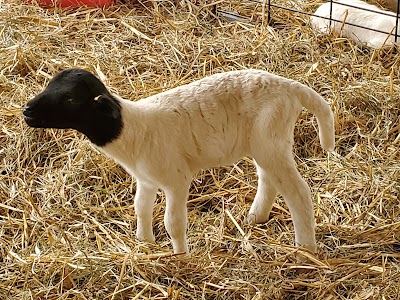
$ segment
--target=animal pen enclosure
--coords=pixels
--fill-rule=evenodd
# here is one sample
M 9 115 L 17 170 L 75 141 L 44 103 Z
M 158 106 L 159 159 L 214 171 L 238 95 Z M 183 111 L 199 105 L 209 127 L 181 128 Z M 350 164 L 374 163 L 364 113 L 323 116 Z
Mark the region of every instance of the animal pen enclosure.
M 263 8 L 267 11 L 266 16 L 266 23 L 270 25 L 271 17 L 271 13 L 272 9 L 278 9 L 287 11 L 308 16 L 312 16 L 314 12 L 308 12 L 304 10 L 289 7 L 277 4 L 276 3 L 280 1 L 268 0 L 247 0 L 247 1 L 256 3 L 261 4 Z M 371 12 L 377 16 L 382 15 L 387 16 L 395 18 L 395 28 L 394 32 L 387 32 L 374 28 L 364 26 L 357 24 L 347 22 L 347 24 L 352 26 L 361 28 L 389 35 L 393 35 L 395 37 L 395 41 L 397 41 L 399 34 L 399 15 L 400 11 L 399 0 L 395 10 L 395 17 L 387 11 L 379 12 L 366 8 L 360 8 L 361 11 Z M 337 4 L 339 3 L 345 7 L 354 8 L 359 8 L 355 4 L 347 3 L 342 3 L 332 0 L 328 0 L 324 2 L 330 3 L 330 12 L 329 17 L 319 17 L 330 21 L 330 26 L 332 21 L 342 22 L 346 22 L 345 19 L 336 19 L 332 17 L 333 4 Z M 241 15 L 232 14 L 232 17 L 240 19 Z M 223 14 L 225 13 L 229 15 L 231 13 L 223 11 L 219 11 Z
M 329 21 L 329 26 L 331 29 L 333 21 L 364 29 L 388 35 L 394 36 L 394 40 L 396 43 L 400 32 L 397 30 L 387 32 L 376 28 L 373 28 L 353 23 L 346 21 L 346 17 L 345 15 L 340 19 L 336 19 L 332 16 L 334 7 L 332 6 L 335 4 L 339 4 L 345 7 L 350 8 L 355 8 L 365 12 L 371 12 L 373 17 L 374 15 L 379 16 L 386 16 L 395 19 L 394 25 L 395 24 L 394 28 L 399 28 L 399 15 L 400 11 L 399 0 L 395 6 L 395 15 L 388 11 L 378 11 L 368 8 L 361 8 L 355 5 L 357 3 L 347 2 L 349 3 L 344 3 L 332 0 L 324 1 L 330 4 L 330 9 L 328 17 L 318 16 L 319 18 L 324 19 Z M 315 12 L 311 12 L 282 5 L 276 4 L 276 1 L 272 0 L 247 0 L 248 2 L 252 2 L 257 3 L 261 5 L 263 9 L 263 19 L 266 19 L 266 24 L 271 24 L 271 14 L 273 14 L 273 9 L 277 9 L 308 16 L 313 16 Z M 215 4 L 215 10 L 223 16 L 228 19 L 234 21 L 242 20 L 245 18 L 243 16 L 236 14 L 232 12 L 221 10 L 217 10 L 217 4 Z
M 0 5 L 0 299 L 357 299 L 400 299 L 400 99 L 399 56 L 397 46 L 387 49 L 376 50 L 358 46 L 344 38 L 320 34 L 310 27 L 308 15 L 277 8 L 270 16 L 273 27 L 266 26 L 262 4 L 249 1 L 224 1 L 217 4 L 217 9 L 246 17 L 250 22 L 229 22 L 206 9 L 211 2 L 182 1 L 175 5 L 169 1 L 155 1 L 154 7 L 119 3 L 106 9 L 88 8 L 47 10 L 15 0 L 3 0 Z M 250 159 L 245 158 L 234 165 L 203 171 L 192 181 L 189 203 L 189 239 L 192 256 L 187 261 L 173 256 L 169 239 L 163 226 L 164 196 L 160 191 L 154 210 L 156 244 L 137 241 L 134 237 L 136 217 L 132 207 L 136 183 L 117 164 L 101 155 L 83 136 L 73 131 L 31 130 L 23 122 L 21 111 L 27 101 L 43 89 L 51 77 L 63 69 L 77 66 L 93 71 L 116 93 L 133 101 L 218 72 L 249 68 L 263 69 L 304 83 L 323 95 L 335 112 L 336 152 L 328 156 L 319 146 L 314 115 L 306 111 L 301 114 L 295 128 L 294 155 L 300 172 L 311 188 L 315 214 L 318 250 L 316 256 L 293 246 L 293 226 L 290 214 L 282 198 L 278 197 L 267 224 L 251 226 L 245 222 L 258 179 Z M 318 4 L 300 0 L 293 1 L 282 0 L 269 3 L 309 13 L 314 12 Z

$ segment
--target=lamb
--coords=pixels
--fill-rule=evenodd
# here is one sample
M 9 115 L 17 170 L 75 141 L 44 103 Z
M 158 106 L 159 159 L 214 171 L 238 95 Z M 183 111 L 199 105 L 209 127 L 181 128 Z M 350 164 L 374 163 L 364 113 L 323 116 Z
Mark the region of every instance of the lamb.
M 155 242 L 152 226 L 152 211 L 158 188 L 162 189 L 166 196 L 165 227 L 172 241 L 174 253 L 188 253 L 187 236 L 187 201 L 189 188 L 193 175 L 202 169 L 230 164 L 249 154 L 254 158 L 258 176 L 258 189 L 249 212 L 249 219 L 259 224 L 267 221 L 275 198 L 278 192 L 282 194 L 291 212 L 294 224 L 296 245 L 316 252 L 314 217 L 310 189 L 297 170 L 292 153 L 294 125 L 304 105 L 315 114 L 318 122 L 320 142 L 323 148 L 332 152 L 334 148 L 334 135 L 333 114 L 329 106 L 320 95 L 303 84 L 260 70 L 239 70 L 212 75 L 186 85 L 177 87 L 135 102 L 126 100 L 110 92 L 94 74 L 82 69 L 67 69 L 55 76 L 41 93 L 28 102 L 23 112 L 25 121 L 30 127 L 43 128 L 75 129 L 87 136 L 92 143 L 107 156 L 112 158 L 126 169 L 136 180 L 137 186 L 134 205 L 137 216 L 137 239 Z
M 338 1 L 325 3 L 319 7 L 311 18 L 311 23 L 314 28 L 324 33 L 328 33 L 332 30 L 337 33 L 352 40 L 357 43 L 362 44 L 377 49 L 384 47 L 390 47 L 395 43 L 396 25 L 396 13 L 385 11 L 375 6 L 360 0 L 336 0 Z M 332 6 L 332 19 L 336 21 L 329 21 Z M 379 30 L 386 33 L 375 32 L 369 29 Z M 362 26 L 370 29 L 361 28 L 352 25 Z M 400 29 L 396 32 L 400 35 Z M 351 5 L 351 7 L 344 5 Z M 371 11 L 366 11 L 366 9 Z

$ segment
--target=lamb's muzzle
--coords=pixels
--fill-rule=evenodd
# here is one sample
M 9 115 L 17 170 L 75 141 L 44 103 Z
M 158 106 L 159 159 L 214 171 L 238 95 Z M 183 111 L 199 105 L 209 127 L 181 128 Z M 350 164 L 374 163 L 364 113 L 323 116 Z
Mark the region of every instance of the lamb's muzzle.
M 152 226 L 152 211 L 157 191 L 160 187 L 166 194 L 165 226 L 171 238 L 175 254 L 188 251 L 186 234 L 187 224 L 187 200 L 190 183 L 194 174 L 202 169 L 229 164 L 249 155 L 254 158 L 258 176 L 258 189 L 248 217 L 258 223 L 267 221 L 277 192 L 282 194 L 293 217 L 296 245 L 316 251 L 313 208 L 309 188 L 297 170 L 292 153 L 294 125 L 304 105 L 317 116 L 321 145 L 328 151 L 334 150 L 334 134 L 333 115 L 329 106 L 320 95 L 303 84 L 259 70 L 244 70 L 216 74 L 183 86 L 134 102 L 123 99 L 110 93 L 99 79 L 89 72 L 81 69 L 68 69 L 54 77 L 44 91 L 28 102 L 24 111 L 25 121 L 30 127 L 53 128 L 71 128 L 82 132 L 105 154 L 120 163 L 137 181 L 135 208 L 137 216 L 137 237 L 142 240 L 155 241 Z

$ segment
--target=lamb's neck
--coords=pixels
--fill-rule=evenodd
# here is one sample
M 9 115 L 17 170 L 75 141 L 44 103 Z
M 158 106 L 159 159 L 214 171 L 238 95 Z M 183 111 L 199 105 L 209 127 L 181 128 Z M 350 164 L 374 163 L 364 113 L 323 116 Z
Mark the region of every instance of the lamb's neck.
M 120 163 L 126 166 L 129 163 L 134 162 L 143 145 L 147 131 L 147 127 L 145 123 L 145 114 L 139 106 L 134 102 L 122 99 L 118 99 L 121 105 L 122 124 L 122 129 L 118 137 L 110 143 L 100 147 L 100 150 Z

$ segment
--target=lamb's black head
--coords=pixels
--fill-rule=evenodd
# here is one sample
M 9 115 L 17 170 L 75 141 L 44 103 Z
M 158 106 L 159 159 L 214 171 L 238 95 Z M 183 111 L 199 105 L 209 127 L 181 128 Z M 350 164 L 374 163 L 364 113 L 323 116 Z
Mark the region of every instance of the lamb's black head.
M 115 99 L 100 80 L 94 74 L 82 69 L 68 69 L 61 72 L 53 78 L 43 92 L 38 95 L 28 102 L 23 112 L 26 123 L 31 127 L 40 128 L 55 128 L 64 129 L 68 128 L 75 129 L 83 133 L 94 143 L 99 146 L 103 146 L 118 137 L 122 129 L 121 108 L 119 101 Z

